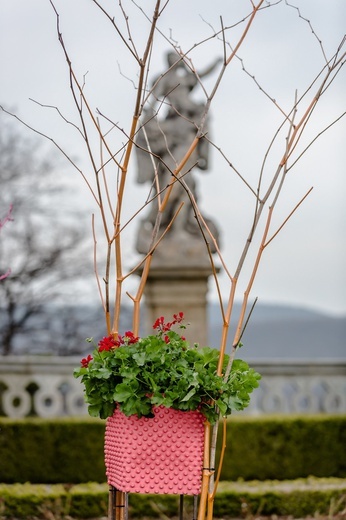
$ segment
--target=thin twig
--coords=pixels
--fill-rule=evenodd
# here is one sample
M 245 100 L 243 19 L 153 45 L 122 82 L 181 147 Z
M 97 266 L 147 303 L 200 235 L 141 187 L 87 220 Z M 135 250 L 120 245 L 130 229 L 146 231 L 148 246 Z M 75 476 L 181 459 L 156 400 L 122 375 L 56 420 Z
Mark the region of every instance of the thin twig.
M 296 205 L 276 231 L 273 234 L 270 239 L 267 240 L 263 247 L 265 248 L 270 244 L 282 229 L 295 212 L 296 211 L 311 192 L 313 189 L 313 187 L 311 187 L 298 203 Z

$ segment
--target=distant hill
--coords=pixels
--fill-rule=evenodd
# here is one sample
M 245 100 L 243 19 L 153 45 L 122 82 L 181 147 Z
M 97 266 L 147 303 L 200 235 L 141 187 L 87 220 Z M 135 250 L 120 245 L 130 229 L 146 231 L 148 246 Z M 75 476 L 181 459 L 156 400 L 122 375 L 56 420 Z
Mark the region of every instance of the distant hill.
M 269 304 L 257 303 L 242 338 L 243 347 L 241 351 L 241 357 L 248 360 L 260 359 L 308 359 L 337 358 L 346 360 L 346 316 L 335 317 L 308 309 L 277 304 Z M 103 312 L 100 305 L 69 306 L 67 307 L 45 306 L 43 315 L 32 316 L 31 331 L 23 330 L 16 339 L 14 354 L 35 353 L 35 354 L 52 353 L 67 355 L 90 352 L 90 344 L 85 341 L 86 337 L 102 338 L 106 333 Z M 209 336 L 209 345 L 218 348 L 220 344 L 222 325 L 218 303 L 209 303 L 208 308 Z M 132 313 L 130 308 L 123 307 L 119 331 L 132 330 Z M 234 319 L 231 325 L 229 336 L 229 349 L 233 337 L 236 320 L 240 310 L 240 305 L 236 304 L 234 310 Z M 0 328 L 2 314 L 0 308 Z M 143 313 L 142 326 L 145 318 Z M 143 336 L 143 329 L 139 332 Z
M 337 358 L 346 359 L 346 316 L 335 317 L 308 309 L 282 305 L 257 303 L 242 338 L 243 345 L 241 355 L 242 359 L 259 359 L 288 358 L 292 359 L 315 358 Z M 221 321 L 218 304 L 209 304 L 209 322 L 210 330 L 209 341 L 214 346 L 218 346 L 220 341 Z M 240 305 L 236 305 L 234 311 L 235 316 L 239 315 Z M 230 343 L 232 338 L 230 333 Z

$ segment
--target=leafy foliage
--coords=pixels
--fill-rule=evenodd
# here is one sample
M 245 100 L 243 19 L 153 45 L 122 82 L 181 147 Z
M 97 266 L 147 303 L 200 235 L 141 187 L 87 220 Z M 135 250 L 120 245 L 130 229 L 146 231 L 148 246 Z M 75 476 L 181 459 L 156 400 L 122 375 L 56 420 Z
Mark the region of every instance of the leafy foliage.
M 199 348 L 197 344 L 190 348 L 184 337 L 171 329 L 171 325 L 182 322 L 183 316 L 181 312 L 172 323 L 165 324 L 162 317 L 153 325 L 158 331 L 156 335 L 150 335 L 144 338 L 135 338 L 130 331 L 116 340 L 111 336 L 100 341 L 92 356 L 82 360 L 82 366 L 74 371 L 74 377 L 81 377 L 85 387 L 86 401 L 89 405 L 88 410 L 90 415 L 104 419 L 112 414 L 116 405 L 119 404 L 121 411 L 128 416 L 135 414 L 139 417 L 153 417 L 152 407 L 161 405 L 178 410 L 200 410 L 211 423 L 215 423 L 219 414 L 226 417 L 234 410 L 241 410 L 248 406 L 251 392 L 257 387 L 260 376 L 245 361 L 237 360 L 233 361 L 232 369 L 227 379 L 217 374 L 219 350 L 208 347 Z M 224 369 L 229 359 L 227 355 L 224 362 Z

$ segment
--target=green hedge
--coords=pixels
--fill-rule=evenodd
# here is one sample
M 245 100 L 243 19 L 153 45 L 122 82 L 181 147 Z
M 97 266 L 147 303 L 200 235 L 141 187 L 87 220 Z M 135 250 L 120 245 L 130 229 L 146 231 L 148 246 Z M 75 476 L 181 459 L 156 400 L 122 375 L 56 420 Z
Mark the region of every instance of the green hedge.
M 75 483 L 92 481 L 99 482 L 105 482 L 105 471 L 103 453 L 104 421 L 86 419 L 44 419 L 34 418 L 16 419 L 0 418 L 0 482 L 9 483 L 23 483 L 27 482 L 36 483 Z
M 291 516 L 295 518 L 302 518 L 309 516 L 327 515 L 331 517 L 337 513 L 345 510 L 346 502 L 346 481 L 342 479 L 317 479 L 311 477 L 307 479 L 299 479 L 292 481 L 266 481 L 262 482 L 254 481 L 240 483 L 220 482 L 215 502 L 214 517 L 221 518 L 225 516 L 232 517 L 249 517 L 261 515 L 268 516 Z
M 346 477 L 346 416 L 333 416 L 321 415 L 319 416 L 290 416 L 255 418 L 238 417 L 229 424 L 227 431 L 227 450 L 222 473 L 222 480 L 235 480 L 240 477 L 246 480 L 285 479 L 295 479 L 312 475 L 318 477 Z
M 302 478 L 311 475 L 318 477 L 346 477 L 346 416 L 321 416 L 307 417 L 280 416 L 259 418 L 238 416 L 231 419 L 228 426 L 226 454 L 221 479 L 228 481 L 241 478 L 245 480 L 286 479 Z M 9 483 L 60 483 L 105 482 L 105 474 L 103 454 L 104 421 L 86 418 L 76 419 L 42 419 L 36 418 L 16 419 L 0 418 L 0 482 Z
M 216 497 L 214 511 L 214 518 L 233 517 L 250 517 L 254 515 L 276 515 L 300 518 L 308 516 L 325 515 L 332 516 L 344 510 L 346 505 L 346 481 L 342 479 L 320 479 L 308 478 L 295 481 L 235 482 L 237 483 L 221 482 Z M 0 484 L 0 517 L 22 519 L 37 518 L 92 518 L 105 516 L 107 512 L 108 488 L 106 484 L 88 483 L 72 486 L 52 485 Z M 130 518 L 157 517 L 172 517 L 177 515 L 179 497 L 170 495 L 153 495 L 129 494 L 129 514 Z M 186 497 L 185 504 L 188 514 L 192 506 L 191 497 Z

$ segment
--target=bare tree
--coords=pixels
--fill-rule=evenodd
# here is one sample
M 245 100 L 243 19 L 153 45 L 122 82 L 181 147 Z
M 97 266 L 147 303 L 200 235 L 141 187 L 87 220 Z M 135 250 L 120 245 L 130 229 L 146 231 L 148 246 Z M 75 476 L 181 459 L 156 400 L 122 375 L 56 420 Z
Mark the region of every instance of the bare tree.
M 17 131 L 14 126 L 4 122 L 3 116 L 0 120 L 0 208 L 13 207 L 12 216 L 8 214 L 2 221 L 12 218 L 11 226 L 2 229 L 2 239 L 0 245 L 0 273 L 7 273 L 11 265 L 11 273 L 1 280 L 0 293 L 0 352 L 5 355 L 15 352 L 19 347 L 23 353 L 35 350 L 54 350 L 63 353 L 74 348 L 70 341 L 73 336 L 78 344 L 77 324 L 81 317 L 73 316 L 72 307 L 68 313 L 59 313 L 60 333 L 57 333 L 57 317 L 51 318 L 54 314 L 54 305 L 67 291 L 67 285 L 79 279 L 86 271 L 85 256 L 82 252 L 83 230 L 79 225 L 81 217 L 65 207 L 63 201 L 64 189 L 56 183 L 57 172 L 51 159 L 42 158 L 41 149 L 33 138 L 28 139 Z M 72 324 L 73 333 L 68 334 Z M 49 333 L 54 328 L 54 334 Z
M 12 204 L 11 204 L 6 215 L 1 219 L 0 220 L 0 232 L 6 223 L 12 220 L 13 220 L 11 214 L 12 216 L 12 211 L 13 207 Z M 0 274 L 0 280 L 3 280 L 9 276 L 11 272 L 10 268 L 8 268 L 6 272 L 4 274 Z

